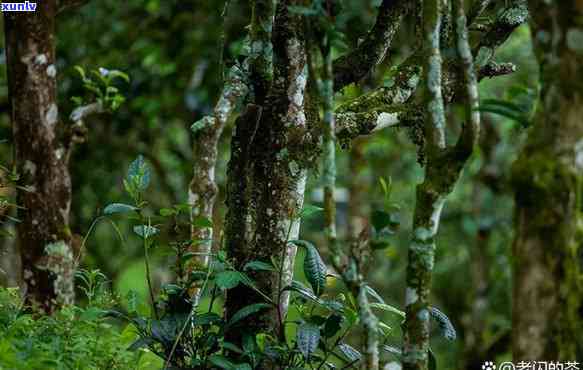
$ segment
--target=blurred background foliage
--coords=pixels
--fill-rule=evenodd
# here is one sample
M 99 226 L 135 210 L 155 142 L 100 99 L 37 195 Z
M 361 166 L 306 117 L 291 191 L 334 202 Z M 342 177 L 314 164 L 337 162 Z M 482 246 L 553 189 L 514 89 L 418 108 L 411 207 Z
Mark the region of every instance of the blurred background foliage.
M 74 67 L 119 69 L 131 76 L 131 83 L 118 86 L 127 100 L 115 114 L 90 118 L 88 140 L 76 149 L 71 164 L 73 182 L 72 229 L 81 236 L 86 235 L 106 204 L 124 200 L 122 180 L 128 164 L 139 154 L 144 154 L 154 171 L 147 199 L 153 212 L 163 207 L 186 202 L 192 153 L 190 125 L 211 111 L 222 84 L 223 61 L 228 67 L 240 54 L 250 11 L 245 1 L 230 1 L 225 18 L 223 1 L 139 0 L 102 0 L 91 2 L 81 9 L 61 14 L 58 20 L 58 71 L 61 119 L 66 121 L 74 106 L 71 97 L 83 95 L 83 87 Z M 434 303 L 452 319 L 459 332 L 459 339 L 455 343 L 435 341 L 434 345 L 444 369 L 469 368 L 468 362 L 508 358 L 510 348 L 512 197 L 506 184 L 510 166 L 523 139 L 524 131 L 520 124 L 501 115 L 485 114 L 480 148 L 447 203 L 439 239 L 432 297 Z M 340 235 L 345 236 L 368 216 L 383 200 L 379 179 L 391 179 L 393 186 L 392 200 L 400 204 L 400 228 L 392 237 L 390 247 L 378 251 L 369 278 L 388 303 L 401 307 L 404 300 L 404 275 L 416 183 L 421 182 L 422 170 L 417 163 L 416 149 L 404 131 L 391 129 L 357 140 L 350 149 L 338 150 L 338 202 Z M 87 240 L 83 261 L 84 268 L 101 270 L 110 280 L 116 292 L 123 297 L 133 290 L 146 302 L 145 272 L 139 239 L 130 235 L 122 241 L 109 223 L 100 222 Z M 536 91 L 537 67 L 531 51 L 529 28 L 523 25 L 496 55 L 499 61 L 516 63 L 518 70 L 515 74 L 481 82 L 481 99 L 494 98 L 517 104 L 524 104 L 525 92 Z M 356 46 L 374 21 L 378 0 L 345 0 L 337 22 L 347 47 Z M 406 26 L 402 29 L 387 58 L 360 86 L 349 86 L 337 99 L 338 104 L 380 84 L 390 83 L 390 67 L 408 55 L 414 46 L 413 33 Z M 11 164 L 9 111 L 7 96 L 6 68 L 0 69 L 0 138 L 9 141 L 0 145 L 2 164 Z M 232 126 L 228 126 L 221 143 L 221 158 L 217 174 L 220 191 L 214 226 L 220 229 L 224 208 L 224 189 L 229 140 Z M 157 285 L 171 280 L 170 247 L 156 250 L 154 280 Z M 323 245 L 322 220 L 315 215 L 305 222 L 302 229 L 303 238 Z M 320 180 L 316 171 L 310 177 L 306 203 L 318 204 L 321 200 Z M 462 124 L 457 109 L 451 109 L 448 123 L 454 130 Z M 13 242 L 5 237 L 1 241 L 5 255 L 13 248 Z M 121 222 L 119 227 L 126 236 L 129 225 Z M 3 44 L 0 64 L 6 64 Z

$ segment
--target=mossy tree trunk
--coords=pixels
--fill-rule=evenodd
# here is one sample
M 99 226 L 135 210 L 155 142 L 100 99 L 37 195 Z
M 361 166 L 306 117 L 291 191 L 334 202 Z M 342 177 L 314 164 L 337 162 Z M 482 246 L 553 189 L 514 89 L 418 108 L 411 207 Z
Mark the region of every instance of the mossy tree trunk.
M 424 57 L 423 100 L 425 105 L 424 148 L 426 157 L 425 180 L 416 188 L 416 200 L 413 224 L 413 237 L 409 247 L 406 280 L 406 318 L 404 325 L 403 368 L 407 370 L 424 370 L 428 369 L 430 324 L 429 299 L 435 255 L 436 241 L 442 211 L 447 197 L 452 191 L 460 175 L 478 140 L 480 125 L 478 100 L 477 79 L 468 38 L 467 21 L 462 0 L 454 0 L 452 21 L 455 25 L 456 44 L 464 89 L 462 95 L 465 99 L 466 117 L 459 139 L 455 145 L 449 147 L 446 142 L 445 119 L 445 105 L 442 72 L 441 40 L 443 36 L 444 15 L 448 13 L 447 3 L 440 0 L 424 0 L 423 5 L 423 41 Z
M 513 355 L 515 361 L 549 360 L 572 361 L 580 357 L 583 349 L 581 317 L 583 310 L 583 287 L 581 257 L 583 253 L 583 219 L 582 215 L 583 173 L 583 48 L 582 38 L 583 32 L 583 2 L 571 0 L 562 2 L 533 1 L 529 3 L 532 20 L 532 30 L 535 53 L 541 66 L 541 90 L 540 103 L 525 146 L 513 167 L 512 181 L 515 191 L 515 224 L 516 232 L 513 248 L 514 261 L 513 278 Z
M 71 247 L 71 233 L 69 229 L 69 213 L 71 198 L 71 181 L 67 167 L 67 151 L 61 144 L 64 131 L 60 125 L 56 96 L 55 37 L 55 21 L 57 10 L 57 0 L 39 1 L 36 12 L 26 13 L 5 13 L 5 32 L 7 52 L 8 80 L 16 161 L 20 179 L 17 200 L 19 211 L 18 237 L 22 260 L 24 289 L 28 302 L 49 313 L 62 304 L 72 303 L 74 298 L 73 283 L 73 255 Z
M 283 268 L 284 275 L 280 281 L 278 273 L 266 272 L 257 272 L 253 274 L 257 287 L 275 302 L 280 301 L 273 310 L 267 310 L 249 320 L 235 332 L 227 333 L 227 337 L 235 343 L 240 342 L 241 333 L 274 332 L 285 315 L 286 297 L 279 294 L 280 289 L 289 284 L 296 247 L 288 246 L 288 240 L 297 238 L 299 231 L 299 220 L 297 216 L 302 206 L 308 165 L 315 159 L 318 146 L 310 132 L 310 114 L 307 107 L 309 100 L 307 54 L 301 17 L 288 11 L 288 6 L 300 4 L 293 1 L 282 1 L 277 5 L 273 31 L 273 80 L 270 75 L 271 64 L 269 59 L 256 58 L 251 65 L 251 80 L 254 84 L 255 98 L 254 104 L 248 105 L 247 112 L 239 118 L 232 146 L 233 157 L 229 163 L 227 213 L 225 238 L 228 255 L 239 269 L 252 260 L 270 262 L 273 256 Z M 250 288 L 240 286 L 228 292 L 225 308 L 228 317 L 247 305 L 263 301 L 262 297 Z M 260 11 L 263 15 L 268 6 L 257 1 L 254 16 Z M 269 17 L 260 17 L 257 22 L 270 22 Z M 260 45 L 269 50 L 272 42 L 265 42 Z

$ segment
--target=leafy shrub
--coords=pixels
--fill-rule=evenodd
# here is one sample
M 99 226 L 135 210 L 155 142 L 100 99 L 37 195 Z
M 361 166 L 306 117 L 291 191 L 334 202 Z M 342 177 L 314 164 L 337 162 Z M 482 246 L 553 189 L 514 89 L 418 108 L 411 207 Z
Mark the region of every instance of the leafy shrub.
M 104 292 L 100 286 L 102 277 L 94 271 L 81 273 L 82 289 L 87 291 L 89 303 L 86 307 L 68 306 L 51 316 L 27 312 L 17 289 L 0 288 L 0 369 L 25 369 L 29 370 L 70 369 L 144 369 L 148 366 L 136 366 L 140 363 L 144 364 L 149 361 L 139 361 L 144 352 L 133 352 L 128 350 L 128 344 L 136 337 L 132 330 L 121 331 L 103 315 L 115 302 L 110 294 Z

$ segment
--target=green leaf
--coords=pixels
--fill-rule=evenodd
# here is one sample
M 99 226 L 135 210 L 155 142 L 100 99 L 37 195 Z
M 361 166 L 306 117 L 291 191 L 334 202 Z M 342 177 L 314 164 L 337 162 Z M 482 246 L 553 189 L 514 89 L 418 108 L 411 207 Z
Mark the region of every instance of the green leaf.
M 192 221 L 192 225 L 199 228 L 212 228 L 213 226 L 213 224 L 211 220 L 205 217 L 201 216 L 196 216 Z
M 405 318 L 405 312 L 402 311 L 397 308 L 387 304 L 377 303 L 370 303 L 370 307 L 373 308 L 381 309 L 381 310 L 393 313 Z
M 396 356 L 397 358 L 401 359 L 402 355 L 402 350 L 399 348 L 392 346 L 387 345 L 383 345 L 381 348 L 385 351 Z
M 366 285 L 364 288 L 367 294 L 368 294 L 374 298 L 380 303 L 384 304 L 385 302 L 381 295 L 373 289 L 370 285 Z
M 80 76 L 84 81 L 86 79 L 86 75 L 85 71 L 81 66 L 78 65 L 74 66 L 74 68 L 79 74 Z
M 313 205 L 309 204 L 305 204 L 303 208 L 299 215 L 299 218 L 306 218 L 324 210 L 323 208 Z
M 326 282 L 327 268 L 320 255 L 318 251 L 314 246 L 310 244 L 306 244 L 306 255 L 304 261 L 304 272 L 308 281 L 312 287 L 313 290 L 316 296 L 320 296 L 324 291 L 326 286 Z
M 264 309 L 271 307 L 271 304 L 261 303 L 255 303 L 257 304 L 252 304 L 242 308 L 235 313 L 232 317 L 228 323 L 228 326 L 232 326 L 241 320 Z
M 298 293 L 305 298 L 316 302 L 320 303 L 319 299 L 314 294 L 311 290 L 300 282 L 294 280 L 289 286 L 284 288 L 283 291 L 289 290 L 290 291 L 294 291 Z
M 322 333 L 324 337 L 329 338 L 333 337 L 335 335 L 340 331 L 343 318 L 342 316 L 335 314 L 333 314 L 328 317 L 324 325 L 323 333 Z
M 216 323 L 220 323 L 222 320 L 221 316 L 213 312 L 209 312 L 201 314 L 195 316 L 192 321 L 194 325 L 198 326 L 211 325 Z
M 119 203 L 112 203 L 105 207 L 103 213 L 106 215 L 108 215 L 120 213 L 126 213 L 139 210 L 138 209 L 138 208 L 127 204 Z
M 135 160 L 130 164 L 127 177 L 130 183 L 136 186 L 138 191 L 142 191 L 146 189 L 149 185 L 151 176 L 151 172 L 149 167 L 145 161 L 143 156 L 139 155 L 136 160 Z
M 430 349 L 429 348 L 428 357 L 428 370 L 437 370 L 437 362 L 434 354 L 432 350 Z
M 222 369 L 234 370 L 235 369 L 235 365 L 228 360 L 225 356 L 219 355 L 213 355 L 209 357 L 209 362 L 218 367 Z
M 362 358 L 362 354 L 357 350 L 351 346 L 345 343 L 339 343 L 338 348 L 341 352 L 350 362 L 354 362 L 359 360 Z
M 251 366 L 247 363 L 243 363 L 239 364 L 236 364 L 234 370 L 252 370 Z
M 372 212 L 371 217 L 371 222 L 374 228 L 378 231 L 382 230 L 383 229 L 391 224 L 391 214 L 382 210 L 376 210 Z
M 298 15 L 309 16 L 313 16 L 319 14 L 318 10 L 315 9 L 311 7 L 299 6 L 294 5 L 290 5 L 289 7 L 288 5 L 288 10 L 290 13 L 294 13 Z
M 257 271 L 275 271 L 275 269 L 272 264 L 260 261 L 251 261 L 247 263 L 246 263 L 244 267 L 243 268 L 244 271 L 250 270 Z
M 234 352 L 239 354 L 243 354 L 243 350 L 241 348 L 234 344 L 229 342 L 224 341 L 223 344 L 223 348 L 229 351 Z
M 513 111 L 510 111 L 502 107 L 492 106 L 483 106 L 479 108 L 479 111 L 483 112 L 496 114 L 517 122 L 521 124 L 525 128 L 530 126 L 530 121 L 528 117 L 524 115 L 519 114 Z
M 120 78 L 127 82 L 128 84 L 130 81 L 130 80 L 129 76 L 125 73 L 118 70 L 110 70 L 108 74 L 108 76 L 112 79 L 116 78 Z
M 308 323 L 304 323 L 298 327 L 297 332 L 297 336 L 296 338 L 298 347 L 300 351 L 306 359 L 309 359 L 311 355 L 313 355 L 317 348 L 320 337 L 320 329 L 315 325 Z
M 515 113 L 522 114 L 527 114 L 528 110 L 521 106 L 517 104 L 508 101 L 496 99 L 485 99 L 481 101 L 480 106 L 496 106 L 507 109 L 507 110 L 517 112 Z
M 133 228 L 134 233 L 145 239 L 147 239 L 159 233 L 159 229 L 155 227 L 148 225 L 138 225 Z
M 163 208 L 159 210 L 159 214 L 164 217 L 172 216 L 173 215 L 177 214 L 177 212 L 175 209 L 169 208 Z
M 444 338 L 448 340 L 453 341 L 456 339 L 457 335 L 456 331 L 450 319 L 441 311 L 435 307 L 430 307 L 430 314 L 432 319 L 436 321 L 439 327 L 440 331 Z
M 241 281 L 241 276 L 239 272 L 235 271 L 224 271 L 217 274 L 215 278 L 216 285 L 223 289 L 231 289 L 237 286 Z
M 138 295 L 136 291 L 132 289 L 131 289 L 127 292 L 126 297 L 128 312 L 130 313 L 134 313 L 137 311 L 138 301 Z
M 155 344 L 155 340 L 151 338 L 147 337 L 141 337 L 131 344 L 129 348 L 127 349 L 130 351 L 135 351 L 142 348 L 146 348 L 150 346 L 151 345 Z

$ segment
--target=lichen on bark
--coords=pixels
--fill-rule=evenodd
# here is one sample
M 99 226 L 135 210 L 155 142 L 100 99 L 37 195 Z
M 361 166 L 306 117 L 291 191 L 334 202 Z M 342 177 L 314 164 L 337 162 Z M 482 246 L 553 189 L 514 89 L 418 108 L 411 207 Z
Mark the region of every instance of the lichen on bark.
M 71 249 L 71 233 L 69 229 L 69 214 L 71 199 L 71 181 L 67 166 L 67 159 L 65 155 L 64 130 L 59 121 L 57 101 L 56 74 L 51 66 L 55 66 L 55 21 L 57 10 L 56 0 L 39 2 L 37 12 L 27 14 L 9 13 L 5 14 L 5 29 L 9 95 L 12 112 L 12 124 L 17 167 L 21 176 L 17 198 L 19 206 L 18 240 L 22 257 L 24 286 L 28 303 L 50 313 L 63 304 L 71 301 L 69 288 L 63 290 L 65 297 L 56 288 L 72 286 L 73 274 L 57 275 L 57 269 L 44 269 L 43 260 L 47 258 L 47 245 L 58 242 L 63 249 Z
M 463 70 L 462 79 L 465 88 L 466 120 L 459 138 L 454 146 L 448 147 L 445 138 L 445 100 L 442 91 L 442 64 L 440 42 L 443 37 L 440 32 L 441 14 L 448 9 L 443 7 L 441 0 L 429 1 L 425 0 L 423 4 L 424 8 L 424 44 L 426 60 L 424 67 L 424 101 L 426 105 L 425 134 L 425 152 L 427 156 L 424 182 L 417 186 L 412 239 L 409 248 L 406 281 L 406 316 L 404 330 L 403 366 L 405 370 L 425 370 L 428 366 L 428 359 L 430 327 L 429 300 L 436 245 L 436 239 L 442 211 L 447 197 L 452 191 L 478 139 L 480 120 L 476 109 L 478 102 L 477 81 L 468 39 L 463 0 L 455 0 L 452 9 L 458 56 Z

